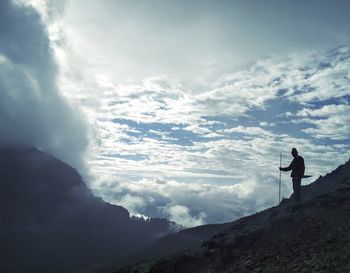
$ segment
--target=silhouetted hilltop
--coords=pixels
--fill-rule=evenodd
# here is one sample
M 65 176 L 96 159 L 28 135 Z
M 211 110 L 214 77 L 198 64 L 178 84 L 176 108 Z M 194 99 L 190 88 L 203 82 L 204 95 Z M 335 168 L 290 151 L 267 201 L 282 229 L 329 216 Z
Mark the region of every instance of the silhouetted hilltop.
M 318 179 L 312 184 L 302 187 L 303 200 L 299 205 L 286 198 L 280 205 L 230 223 L 221 225 L 210 225 L 197 227 L 167 236 L 155 242 L 147 249 L 148 254 L 153 252 L 149 248 L 153 248 L 154 256 L 150 257 L 139 255 L 139 260 L 122 269 L 114 268 L 114 271 L 102 271 L 106 272 L 121 272 L 177 273 L 236 272 L 263 273 L 338 272 L 350 272 L 350 207 L 350 161 L 328 174 Z M 181 248 L 178 243 L 185 240 L 184 234 L 188 235 L 188 243 Z M 176 249 L 177 253 L 167 251 L 162 255 L 160 249 Z M 197 242 L 192 238 L 198 238 Z M 206 230 L 203 235 L 202 230 Z M 202 233 L 202 237 L 197 235 Z
M 76 170 L 59 160 L 32 147 L 16 146 L 1 146 L 0 151 L 0 256 L 0 272 L 8 273 L 17 272 L 32 272 L 39 273 L 70 272 L 84 266 L 99 263 L 104 263 L 113 258 L 125 255 L 143 247 L 161 236 L 170 232 L 172 223 L 162 219 L 153 219 L 149 220 L 130 218 L 129 212 L 125 208 L 107 203 L 100 198 L 94 197 Z

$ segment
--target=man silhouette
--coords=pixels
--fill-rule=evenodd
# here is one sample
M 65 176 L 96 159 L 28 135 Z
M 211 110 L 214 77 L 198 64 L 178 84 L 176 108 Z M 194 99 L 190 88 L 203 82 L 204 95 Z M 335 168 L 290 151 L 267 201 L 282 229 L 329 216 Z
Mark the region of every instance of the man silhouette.
M 293 183 L 293 190 L 294 194 L 293 194 L 295 202 L 300 202 L 301 198 L 301 179 L 303 178 L 305 170 L 304 160 L 300 155 L 299 157 L 298 152 L 296 148 L 292 148 L 292 149 L 291 153 L 294 159 L 293 160 L 288 167 L 284 167 L 284 168 L 280 167 L 279 169 L 282 171 L 292 171 L 291 174 L 292 179 Z

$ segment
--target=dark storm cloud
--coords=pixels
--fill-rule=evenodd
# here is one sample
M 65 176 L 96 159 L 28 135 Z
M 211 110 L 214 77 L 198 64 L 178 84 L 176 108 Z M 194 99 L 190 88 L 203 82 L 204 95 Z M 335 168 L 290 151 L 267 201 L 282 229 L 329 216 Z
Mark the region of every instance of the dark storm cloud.
M 23 142 L 36 146 L 53 154 L 80 169 L 83 168 L 82 156 L 87 145 L 87 131 L 83 118 L 60 95 L 56 83 L 58 69 L 55 62 L 47 31 L 44 26 L 39 15 L 34 9 L 5 0 L 0 2 L 0 136 L 0 142 Z

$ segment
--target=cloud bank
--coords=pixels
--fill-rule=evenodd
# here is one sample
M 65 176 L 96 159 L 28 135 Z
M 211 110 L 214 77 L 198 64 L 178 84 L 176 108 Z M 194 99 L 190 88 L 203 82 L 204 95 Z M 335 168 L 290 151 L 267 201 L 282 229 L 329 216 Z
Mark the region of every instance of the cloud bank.
M 24 143 L 33 145 L 54 155 L 80 169 L 84 170 L 84 161 L 83 156 L 88 143 L 87 136 L 87 130 L 84 119 L 74 107 L 64 98 L 60 94 L 56 81 L 59 68 L 56 64 L 48 33 L 38 13 L 33 8 L 6 0 L 0 2 L 0 135 L 0 143 Z
M 252 175 L 244 182 L 233 185 L 219 185 L 203 183 L 192 183 L 190 184 L 174 180 L 156 179 L 144 179 L 134 182 L 127 181 L 121 182 L 110 181 L 111 184 L 105 185 L 109 190 L 105 197 L 128 208 L 132 214 L 139 214 L 149 216 L 162 216 L 180 223 L 185 226 L 194 226 L 209 223 L 215 223 L 232 220 L 252 213 L 260 209 L 268 207 L 276 201 L 276 194 L 277 185 L 273 176 L 264 176 L 258 175 Z

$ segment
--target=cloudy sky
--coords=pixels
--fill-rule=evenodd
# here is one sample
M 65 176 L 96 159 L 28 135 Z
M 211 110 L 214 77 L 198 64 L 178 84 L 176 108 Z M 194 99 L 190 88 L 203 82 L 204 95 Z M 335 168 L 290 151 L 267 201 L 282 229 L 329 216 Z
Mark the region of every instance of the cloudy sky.
M 19 135 L 75 166 L 82 172 L 92 190 L 110 202 L 123 205 L 133 214 L 155 217 L 166 217 L 186 226 L 229 221 L 276 204 L 278 200 L 279 155 L 283 152 L 283 165 L 289 164 L 291 147 L 296 147 L 305 160 L 307 173 L 317 178 L 349 159 L 350 101 L 350 5 L 348 1 L 231 0 L 142 0 L 138 1 L 120 0 L 38 0 L 24 1 L 16 0 L 14 4 L 0 4 L 13 12 L 0 19 L 1 36 L 6 37 L 0 46 L 0 88 L 4 97 L 0 103 L 0 110 L 4 112 L 5 136 Z M 289 175 L 285 172 L 282 177 L 282 195 L 288 197 L 292 192 Z M 11 127 L 14 122 L 36 128 L 35 133 L 21 126 Z M 19 113 L 14 114 L 13 109 L 25 109 Z

